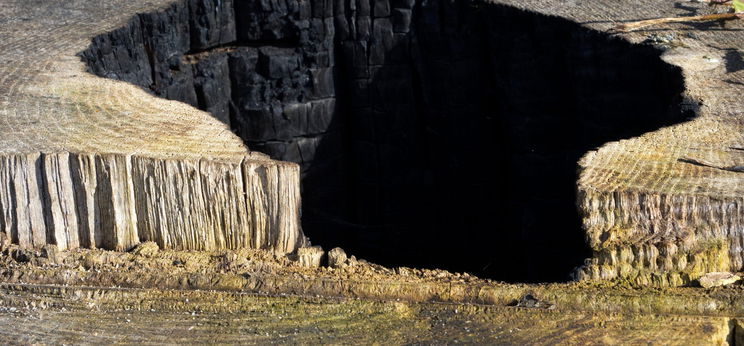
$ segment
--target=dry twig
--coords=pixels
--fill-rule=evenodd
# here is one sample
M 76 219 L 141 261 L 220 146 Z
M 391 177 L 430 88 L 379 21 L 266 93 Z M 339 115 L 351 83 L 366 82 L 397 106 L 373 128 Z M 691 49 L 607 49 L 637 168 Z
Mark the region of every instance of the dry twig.
M 639 29 L 650 26 L 668 23 L 695 22 L 708 21 L 723 21 L 744 18 L 744 0 L 694 0 L 697 2 L 702 2 L 707 3 L 712 6 L 719 5 L 731 5 L 731 13 L 726 13 L 701 15 L 682 17 L 672 17 L 660 18 L 637 21 L 621 24 L 614 28 L 614 31 L 625 32 Z
M 625 32 L 639 29 L 650 26 L 668 23 L 695 22 L 708 21 L 728 20 L 737 19 L 744 17 L 744 13 L 724 13 L 720 14 L 715 14 L 681 17 L 673 17 L 650 19 L 626 23 L 615 27 L 615 30 Z

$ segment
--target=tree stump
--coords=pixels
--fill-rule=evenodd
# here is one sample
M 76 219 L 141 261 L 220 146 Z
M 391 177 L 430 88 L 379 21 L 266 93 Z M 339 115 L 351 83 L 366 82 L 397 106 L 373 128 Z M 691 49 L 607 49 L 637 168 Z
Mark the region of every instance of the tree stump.
M 453 176 L 451 184 L 468 183 L 461 172 L 417 170 L 417 164 L 398 155 L 405 148 L 418 145 L 418 135 L 407 136 L 408 122 L 400 119 L 411 104 L 436 105 L 438 91 L 407 95 L 422 82 L 416 78 L 394 79 L 410 50 L 394 49 L 414 23 L 446 33 L 465 26 L 444 1 L 422 4 L 427 16 L 417 17 L 416 2 L 369 2 L 291 1 L 284 6 L 248 1 L 126 1 L 106 0 L 93 3 L 82 1 L 51 1 L 32 5 L 16 0 L 0 5 L 2 78 L 0 98 L 0 229 L 15 243 L 31 249 L 54 243 L 61 249 L 89 247 L 124 250 L 144 241 L 154 241 L 163 249 L 269 248 L 285 254 L 307 244 L 300 227 L 299 166 L 249 151 L 227 125 L 237 120 L 241 137 L 275 156 L 305 165 L 316 154 L 317 140 L 331 128 L 331 114 L 336 111 L 335 58 L 350 66 L 350 103 L 362 107 L 366 115 L 393 114 L 393 125 L 377 129 L 376 151 L 358 143 L 354 150 L 386 157 L 371 168 L 355 161 L 357 171 L 408 169 L 411 177 Z M 577 279 L 619 280 L 641 285 L 673 286 L 688 284 L 709 272 L 740 271 L 744 265 L 744 235 L 741 178 L 744 166 L 740 94 L 744 83 L 741 23 L 732 21 L 723 29 L 703 24 L 671 24 L 661 28 L 663 34 L 640 31 L 621 35 L 616 39 L 658 49 L 664 65 L 677 66 L 686 86 L 679 111 L 694 112 L 694 118 L 627 138 L 614 140 L 586 153 L 578 163 L 577 205 L 592 257 L 574 273 Z M 499 21 L 513 14 L 516 23 L 535 19 L 525 14 L 565 18 L 609 41 L 616 40 L 605 32 L 621 21 L 667 16 L 681 12 L 668 4 L 602 0 L 590 3 L 509 0 L 468 4 L 475 8 L 519 9 L 520 13 L 499 11 Z M 546 266 L 564 234 L 545 229 L 551 222 L 548 214 L 522 213 L 518 226 L 530 237 L 524 248 L 540 246 L 534 253 L 517 250 L 505 257 L 483 257 L 494 263 L 513 255 L 529 259 L 532 267 Z M 248 116 L 235 119 L 235 91 L 225 87 L 232 78 L 253 84 L 256 68 L 269 80 L 259 92 L 271 102 L 241 105 Z M 355 196 L 395 196 L 401 185 L 381 173 L 373 177 L 360 176 Z M 396 222 L 408 199 L 390 199 L 355 205 L 359 218 L 382 216 Z M 506 250 L 520 239 L 507 229 L 483 242 L 470 233 L 450 239 L 439 233 L 431 237 L 476 246 L 501 243 Z M 525 178 L 523 190 L 535 195 L 516 203 L 520 208 L 543 203 L 542 210 L 553 208 Z M 431 70 L 446 71 L 463 57 L 444 54 L 426 62 Z M 460 76 L 443 74 L 432 80 L 441 85 L 464 83 L 478 72 Z M 421 35 L 431 46 L 448 45 L 447 54 L 457 52 L 458 42 L 448 35 L 445 43 Z M 581 59 L 581 49 L 568 55 L 590 64 L 601 81 L 603 60 Z M 412 126 L 423 133 L 448 128 L 448 122 L 428 127 Z M 375 72 L 387 88 L 367 90 Z M 529 38 L 552 27 L 525 25 Z M 231 47 L 235 41 L 259 45 L 270 39 L 272 47 Z M 380 139 L 393 127 L 402 127 L 404 135 Z M 469 111 L 467 106 L 443 102 L 448 111 Z M 478 168 L 477 162 L 498 160 L 479 157 L 461 167 Z M 482 217 L 485 207 L 462 217 Z M 560 66 L 575 70 L 578 77 L 586 66 Z M 296 83 L 308 83 L 302 94 L 296 93 Z M 518 52 L 511 52 L 509 63 L 520 62 Z M 237 24 L 235 10 L 249 18 Z M 539 53 L 544 45 L 521 46 Z M 535 104 L 535 99 L 522 99 L 514 103 Z M 295 45 L 304 47 L 300 63 Z M 444 151 L 448 155 L 462 147 L 455 145 Z M 372 226 L 366 239 L 378 237 Z M 462 197 L 455 187 L 445 193 Z M 453 203 L 456 213 L 468 211 Z M 361 134 L 369 130 L 360 119 Z M 333 200 L 343 210 L 344 200 Z M 495 195 L 495 187 L 482 190 Z M 239 96 L 250 101 L 255 94 Z M 474 121 L 467 128 L 478 129 Z

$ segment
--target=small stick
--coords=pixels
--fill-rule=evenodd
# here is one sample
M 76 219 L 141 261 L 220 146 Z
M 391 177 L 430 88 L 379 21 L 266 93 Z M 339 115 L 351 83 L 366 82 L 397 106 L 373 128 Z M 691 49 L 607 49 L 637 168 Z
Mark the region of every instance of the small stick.
M 743 13 L 723 13 L 721 14 L 715 14 L 680 17 L 672 17 L 652 19 L 633 22 L 625 23 L 614 28 L 617 31 L 625 32 L 639 29 L 644 27 L 661 24 L 668 23 L 691 22 L 707 21 L 728 20 L 742 18 Z
M 689 0 L 692 2 L 709 3 L 707 4 L 714 5 L 721 5 L 726 4 L 732 1 L 733 0 Z

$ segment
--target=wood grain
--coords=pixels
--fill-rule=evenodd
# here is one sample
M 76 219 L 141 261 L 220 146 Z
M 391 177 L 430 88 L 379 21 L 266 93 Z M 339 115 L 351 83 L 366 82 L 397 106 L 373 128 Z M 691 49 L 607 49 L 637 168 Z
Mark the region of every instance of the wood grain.
M 17 1 L 8 1 L 0 5 L 0 100 L 0 230 L 22 247 L 37 248 L 49 243 L 64 249 L 87 247 L 126 250 L 143 241 L 154 240 L 163 248 L 199 250 L 248 247 L 269 249 L 282 253 L 292 252 L 306 241 L 299 225 L 299 170 L 296 164 L 274 161 L 259 153 L 251 153 L 228 128 L 208 114 L 181 103 L 164 100 L 128 83 L 89 75 L 77 54 L 86 48 L 95 36 L 126 25 L 138 12 L 155 12 L 168 5 L 168 1 L 149 2 L 143 1 L 125 2 L 47 1 L 32 5 Z M 134 54 L 118 50 L 112 54 Z

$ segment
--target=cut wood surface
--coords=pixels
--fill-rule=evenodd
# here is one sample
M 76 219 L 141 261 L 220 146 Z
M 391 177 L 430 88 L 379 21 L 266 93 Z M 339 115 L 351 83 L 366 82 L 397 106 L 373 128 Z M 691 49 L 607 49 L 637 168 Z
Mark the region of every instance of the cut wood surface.
M 299 225 L 299 168 L 294 164 L 274 161 L 262 154 L 250 152 L 228 128 L 208 114 L 184 104 L 159 98 L 129 83 L 98 77 L 88 73 L 78 54 L 89 46 L 93 37 L 124 26 L 139 12 L 155 12 L 167 5 L 168 1 L 4 1 L 0 6 L 0 164 L 0 231 L 6 233 L 14 242 L 26 247 L 39 247 L 49 242 L 62 248 L 91 247 L 125 250 L 142 241 L 151 240 L 166 248 L 205 249 L 252 247 L 291 252 L 306 242 Z

